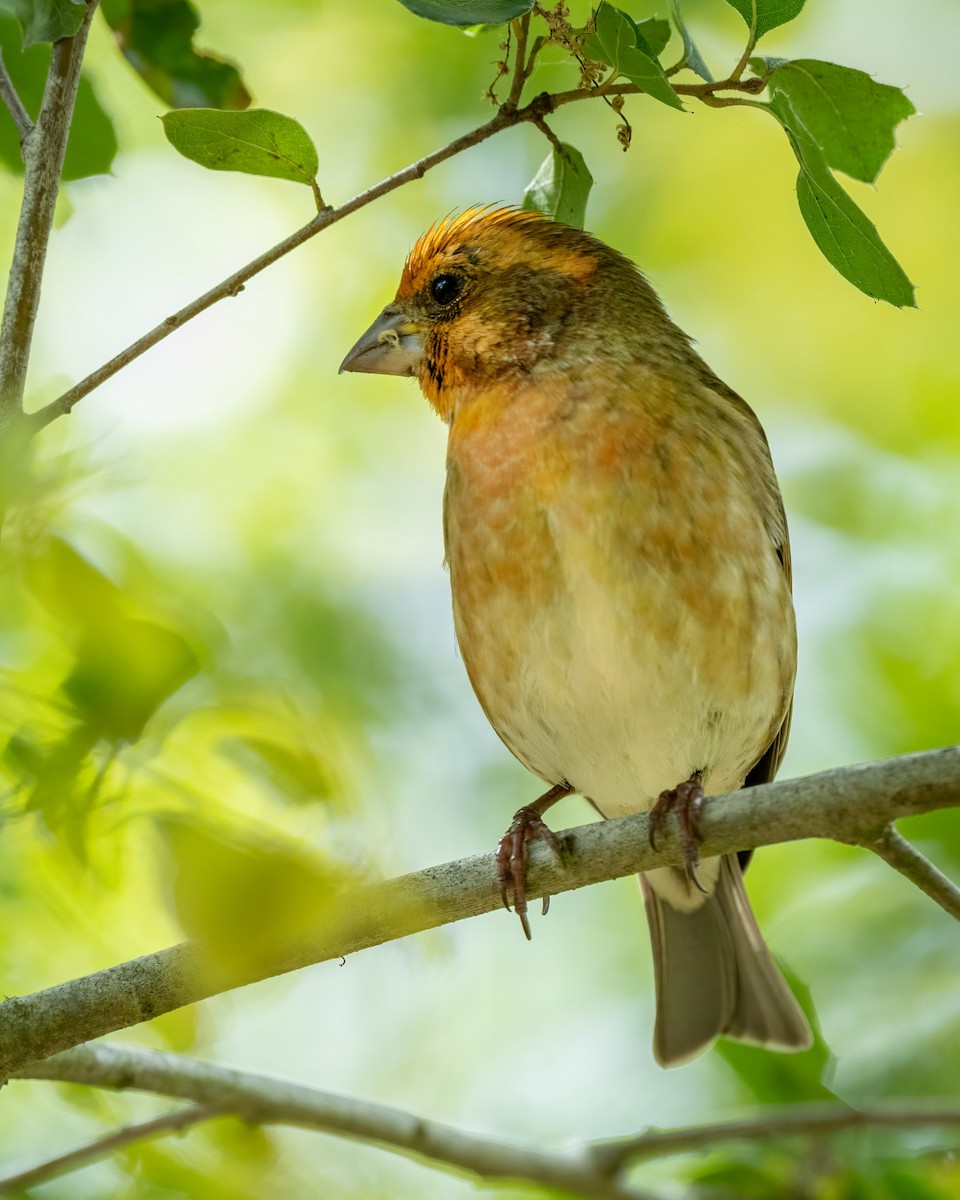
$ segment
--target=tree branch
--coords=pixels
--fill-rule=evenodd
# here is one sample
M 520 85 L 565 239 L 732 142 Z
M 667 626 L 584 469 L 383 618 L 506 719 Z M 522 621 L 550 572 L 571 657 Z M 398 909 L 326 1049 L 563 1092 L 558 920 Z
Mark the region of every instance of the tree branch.
M 74 37 L 55 41 L 38 121 L 21 141 L 25 164 L 24 190 L 0 333 L 0 430 L 21 416 L 30 348 L 38 309 L 44 267 L 87 37 L 98 0 L 88 0 L 81 26 Z
M 960 1127 L 960 1105 L 893 1102 L 860 1110 L 840 1104 L 810 1104 L 782 1107 L 754 1117 L 672 1130 L 649 1129 L 633 1137 L 575 1145 L 552 1152 L 458 1129 L 389 1106 L 331 1093 L 276 1078 L 200 1062 L 178 1055 L 110 1045 L 79 1047 L 17 1071 L 17 1079 L 54 1080 L 114 1089 L 134 1089 L 194 1102 L 195 1106 L 110 1136 L 115 1139 L 133 1131 L 196 1114 L 194 1121 L 229 1112 L 255 1123 L 294 1125 L 352 1138 L 461 1170 L 487 1181 L 534 1183 L 597 1200 L 655 1200 L 649 1192 L 626 1185 L 621 1176 L 638 1161 L 709 1149 L 717 1145 L 757 1138 L 826 1136 L 851 1130 Z M 105 1152 L 109 1138 L 93 1145 Z M 13 1189 L 0 1180 L 0 1192 Z
M 19 133 L 21 149 L 25 140 L 34 128 L 34 123 L 19 96 L 3 60 L 2 50 L 0 50 L 0 97 L 10 112 Z
M 27 1189 L 106 1157 L 125 1146 L 171 1132 L 181 1133 L 198 1124 L 220 1115 L 221 1111 L 211 1106 L 189 1105 L 156 1118 L 124 1127 L 110 1134 L 23 1171 L 0 1179 L 0 1195 L 23 1194 Z
M 888 825 L 875 840 L 862 843 L 917 886 L 954 917 L 960 921 L 960 889 L 899 834 L 893 827 Z
M 25 425 L 32 436 L 60 417 L 69 414 L 79 401 L 148 350 L 219 301 L 239 295 L 247 282 L 271 265 L 319 233 L 400 187 L 419 178 L 432 168 L 508 128 L 528 122 L 542 127 L 545 116 L 565 105 L 586 99 L 642 93 L 642 89 L 630 83 L 594 89 L 576 89 L 561 93 L 542 93 L 520 109 L 505 104 L 491 120 L 374 185 L 337 208 L 326 208 L 307 224 L 168 317 L 64 393 L 26 418 Z M 674 85 L 675 92 L 708 101 L 716 90 L 738 90 L 755 93 L 758 80 L 738 81 L 726 80 L 715 83 Z M 740 103 L 732 98 L 726 103 Z
M 301 942 L 275 945 L 267 957 L 226 968 L 212 966 L 195 943 L 180 944 L 0 1005 L 0 1079 L 30 1062 L 233 988 L 492 910 L 501 906 L 492 851 L 350 891 L 327 903 L 325 922 Z M 818 836 L 870 848 L 894 819 L 960 805 L 960 745 L 760 786 L 706 801 L 700 825 L 703 857 Z M 560 835 L 566 863 L 560 867 L 543 844 L 533 845 L 526 893 L 532 899 L 684 861 L 674 818 L 667 823 L 656 852 L 648 846 L 649 818 L 639 815 L 577 828 Z
M 143 1090 L 233 1112 L 252 1123 L 281 1123 L 343 1135 L 464 1170 L 482 1179 L 533 1182 L 597 1200 L 655 1200 L 648 1192 L 623 1187 L 590 1158 L 584 1146 L 572 1151 L 550 1152 L 462 1130 L 385 1105 L 327 1092 L 273 1077 L 235 1070 L 167 1053 L 104 1045 L 81 1047 L 33 1065 L 18 1074 L 19 1078 L 59 1080 L 110 1088 Z
M 960 1105 L 954 1104 L 889 1101 L 883 1104 L 860 1109 L 838 1104 L 811 1103 L 783 1106 L 767 1110 L 760 1116 L 670 1130 L 649 1129 L 636 1136 L 593 1143 L 590 1148 L 591 1156 L 598 1166 L 609 1174 L 615 1174 L 630 1162 L 691 1152 L 702 1152 L 720 1144 L 778 1137 L 813 1137 L 853 1130 L 874 1129 L 906 1130 L 915 1128 L 960 1127 Z

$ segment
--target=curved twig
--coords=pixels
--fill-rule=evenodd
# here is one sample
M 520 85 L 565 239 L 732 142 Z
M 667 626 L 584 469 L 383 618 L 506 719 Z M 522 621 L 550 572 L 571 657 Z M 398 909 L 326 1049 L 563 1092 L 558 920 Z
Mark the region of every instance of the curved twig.
M 172 1123 L 178 1115 L 232 1113 L 257 1124 L 286 1124 L 346 1136 L 468 1172 L 483 1180 L 534 1183 L 595 1200 L 655 1200 L 649 1192 L 624 1183 L 623 1174 L 639 1161 L 698 1151 L 744 1139 L 825 1136 L 866 1129 L 960 1128 L 960 1105 L 893 1101 L 863 1109 L 821 1103 L 786 1106 L 736 1120 L 670 1130 L 647 1130 L 637 1136 L 608 1141 L 576 1144 L 560 1150 L 547 1150 L 464 1130 L 379 1103 L 340 1095 L 289 1081 L 194 1060 L 180 1055 L 109 1045 L 76 1048 L 18 1072 L 19 1078 L 56 1080 L 107 1088 L 142 1090 L 197 1104 L 160 1120 Z M 0 1194 L 9 1181 L 0 1181 Z M 105 1148 L 108 1138 L 95 1145 Z
M 196 1125 L 223 1114 L 222 1110 L 206 1105 L 190 1105 L 153 1119 L 126 1126 L 110 1134 L 22 1171 L 0 1179 L 0 1195 L 16 1195 L 25 1193 L 28 1189 L 107 1157 L 118 1149 L 168 1133 L 182 1133 Z
M 324 209 L 307 224 L 162 321 L 67 391 L 27 417 L 23 423 L 32 436 L 60 417 L 69 414 L 78 402 L 123 368 L 188 322 L 221 300 L 239 295 L 246 283 L 268 267 L 319 233 L 400 187 L 423 176 L 427 171 L 504 130 L 528 122 L 542 127 L 544 118 L 558 108 L 577 101 L 643 93 L 642 89 L 630 83 L 591 89 L 580 88 L 560 93 L 541 93 L 520 109 L 505 103 L 491 120 L 425 156 L 355 196 L 339 207 Z M 728 79 L 712 83 L 674 85 L 675 92 L 710 102 L 715 92 L 733 89 L 751 94 L 756 91 L 755 82 Z M 735 97 L 725 103 L 739 103 Z

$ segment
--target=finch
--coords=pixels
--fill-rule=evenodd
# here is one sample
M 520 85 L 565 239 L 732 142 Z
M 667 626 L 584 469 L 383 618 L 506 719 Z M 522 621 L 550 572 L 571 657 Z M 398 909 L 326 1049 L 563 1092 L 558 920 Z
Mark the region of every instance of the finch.
M 654 957 L 657 1009 L 653 1055 L 664 1067 L 687 1061 L 722 1035 L 784 1051 L 810 1046 L 810 1028 L 762 938 L 747 898 L 736 854 L 696 862 L 695 817 L 701 798 L 772 779 L 785 748 L 797 664 L 788 536 L 783 506 L 765 434 L 749 406 L 711 372 L 633 262 L 590 235 L 536 213 L 478 207 L 431 227 L 406 260 L 396 296 L 349 352 L 340 370 L 413 377 L 449 430 L 443 532 L 457 639 L 476 696 L 503 743 L 550 791 L 518 814 L 501 848 L 501 863 L 521 912 L 526 843 L 533 836 L 556 840 L 539 819 L 552 802 L 571 791 L 582 794 L 604 818 L 651 811 L 658 824 L 675 807 L 684 835 L 688 866 L 653 869 L 641 877 Z

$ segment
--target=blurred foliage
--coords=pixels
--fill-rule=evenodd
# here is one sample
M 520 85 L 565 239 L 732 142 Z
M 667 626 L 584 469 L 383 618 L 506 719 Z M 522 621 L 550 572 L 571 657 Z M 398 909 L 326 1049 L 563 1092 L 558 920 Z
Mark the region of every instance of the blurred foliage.
M 515 130 L 431 173 L 327 232 L 85 401 L 39 440 L 33 457 L 0 468 L 4 504 L 10 509 L 0 545 L 0 959 L 6 992 L 23 994 L 191 935 L 227 962 L 266 951 L 323 919 L 324 903 L 343 881 L 374 869 L 399 873 L 477 850 L 493 841 L 534 786 L 487 728 L 455 658 L 445 582 L 439 569 L 443 439 L 413 390 L 361 378 L 335 379 L 344 350 L 392 294 L 406 248 L 437 215 L 475 202 L 518 201 L 536 175 L 534 203 L 587 227 L 640 262 L 717 371 L 755 404 L 769 430 L 792 521 L 802 663 L 788 770 L 794 773 L 956 741 L 960 723 L 955 197 L 960 189 L 960 104 L 952 52 L 960 18 L 932 0 L 880 21 L 865 0 L 806 5 L 800 20 L 775 27 L 802 4 L 762 3 L 770 56 L 755 61 L 815 126 L 824 111 L 808 108 L 813 82 L 827 74 L 848 107 L 843 122 L 818 129 L 826 167 L 871 180 L 889 152 L 894 130 L 910 104 L 927 114 L 896 129 L 902 145 L 880 193 L 852 184 L 919 282 L 920 312 L 903 314 L 852 291 L 813 253 L 790 192 L 796 168 L 781 132 L 749 111 L 683 115 L 632 96 L 635 145 L 624 155 L 619 116 L 571 104 L 551 119 L 571 156 L 565 164 L 535 129 Z M 493 917 L 173 1013 L 127 1034 L 544 1145 L 688 1124 L 805 1100 L 958 1095 L 956 934 L 951 922 L 882 865 L 843 847 L 804 843 L 759 854 L 746 881 L 766 933 L 816 997 L 818 1040 L 811 1052 L 781 1057 L 730 1044 L 676 1073 L 651 1065 L 652 994 L 635 888 L 627 883 L 560 898 L 528 948 L 508 920 Z M 338 202 L 474 126 L 489 115 L 480 99 L 497 75 L 502 31 L 471 31 L 415 19 L 400 5 L 106 0 L 95 23 L 66 166 L 74 217 L 53 239 L 30 402 L 37 407 L 192 296 L 303 222 L 302 199 L 267 181 L 209 178 L 171 152 L 156 118 L 163 104 L 245 108 L 251 88 L 271 108 L 296 114 L 318 150 Z M 475 1194 L 471 1182 L 382 1152 L 290 1130 L 261 1131 L 229 1119 L 135 1148 L 43 1189 L 63 1198 L 328 1196 L 341 1200 Z M 960 1191 L 953 1143 L 940 1136 L 764 1140 L 643 1166 L 637 1180 L 670 1194 L 810 1197 L 811 1200 L 950 1200 Z M 6 1171 L 154 1113 L 157 1101 L 12 1083 L 0 1096 L 0 1158 Z M 745 4 L 684 0 L 687 28 L 663 44 L 665 5 L 627 3 L 627 72 L 685 53 L 725 73 L 743 50 Z M 0 44 L 26 106 L 36 114 L 49 46 L 22 50 L 13 10 L 0 3 Z M 950 872 L 960 872 L 960 831 L 954 813 L 914 819 L 904 830 Z M 542 48 L 527 94 L 576 86 L 579 69 L 562 45 Z M 0 178 L 0 235 L 12 242 L 18 198 L 12 179 Z M 910 102 L 895 88 L 879 121 L 861 106 L 879 84 L 910 82 Z M 0 161 L 19 171 L 13 122 L 0 111 Z M 503 14 L 499 0 L 460 5 L 460 17 L 483 21 Z M 223 59 L 194 49 L 199 18 Z M 584 28 L 591 10 L 576 2 L 568 21 Z
M 236 67 L 231 63 L 194 47 L 193 38 L 200 24 L 199 14 L 190 0 L 101 0 L 101 8 L 115 35 L 123 55 L 152 91 L 165 103 L 175 108 L 206 106 L 225 109 L 244 109 L 250 102 L 250 96 Z

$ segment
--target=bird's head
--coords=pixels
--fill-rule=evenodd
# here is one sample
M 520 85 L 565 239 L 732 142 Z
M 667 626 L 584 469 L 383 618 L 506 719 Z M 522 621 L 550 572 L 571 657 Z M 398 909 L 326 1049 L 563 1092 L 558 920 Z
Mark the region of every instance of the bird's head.
M 441 417 L 449 420 L 464 390 L 550 370 L 569 370 L 588 361 L 634 358 L 645 341 L 663 340 L 665 328 L 680 334 L 666 316 L 654 292 L 629 260 L 584 232 L 553 221 L 539 213 L 509 209 L 478 208 L 439 223 L 422 236 L 408 256 L 396 296 L 347 354 L 340 371 L 414 376 Z

